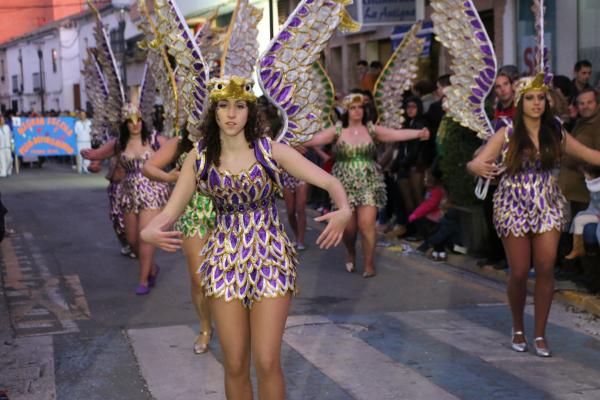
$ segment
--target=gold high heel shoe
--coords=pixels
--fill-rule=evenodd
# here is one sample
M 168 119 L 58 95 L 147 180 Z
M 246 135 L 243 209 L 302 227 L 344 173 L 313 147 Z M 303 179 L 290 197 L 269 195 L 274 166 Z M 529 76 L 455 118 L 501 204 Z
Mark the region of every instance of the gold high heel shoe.
M 201 331 L 198 336 L 195 342 L 193 347 L 195 355 L 196 354 L 202 354 L 207 352 L 208 350 L 209 343 L 212 337 L 212 330 L 210 331 Z

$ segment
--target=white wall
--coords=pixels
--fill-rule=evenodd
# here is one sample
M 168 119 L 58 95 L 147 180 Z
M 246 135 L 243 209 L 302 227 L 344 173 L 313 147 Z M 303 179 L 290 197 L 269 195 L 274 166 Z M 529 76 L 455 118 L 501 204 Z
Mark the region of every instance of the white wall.
M 516 22 L 517 16 L 517 8 L 516 0 L 506 0 L 504 11 L 504 15 L 502 16 L 503 32 L 503 53 L 501 63 L 499 59 L 499 64 L 504 65 L 517 65 L 517 49 L 515 45 L 517 42 L 516 38 L 517 26 Z
M 553 67 L 555 75 L 565 75 L 571 78 L 573 71 L 573 67 L 578 58 L 578 32 L 577 5 L 575 1 L 562 1 L 556 0 L 556 46 L 557 56 L 555 59 L 557 65 Z

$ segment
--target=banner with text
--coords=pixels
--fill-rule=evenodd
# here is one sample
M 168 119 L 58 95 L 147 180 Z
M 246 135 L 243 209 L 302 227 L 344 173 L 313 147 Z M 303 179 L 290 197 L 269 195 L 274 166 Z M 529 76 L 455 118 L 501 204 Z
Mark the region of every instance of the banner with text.
M 416 21 L 416 0 L 355 0 L 351 5 L 347 6 L 347 10 L 353 18 L 362 24 L 363 28 L 375 27 L 383 25 L 394 25 Z
M 50 117 L 48 118 L 37 117 L 33 118 L 12 118 L 15 144 L 15 151 L 18 156 L 52 156 L 75 155 L 77 150 L 76 139 L 74 128 L 76 118 L 70 117 Z

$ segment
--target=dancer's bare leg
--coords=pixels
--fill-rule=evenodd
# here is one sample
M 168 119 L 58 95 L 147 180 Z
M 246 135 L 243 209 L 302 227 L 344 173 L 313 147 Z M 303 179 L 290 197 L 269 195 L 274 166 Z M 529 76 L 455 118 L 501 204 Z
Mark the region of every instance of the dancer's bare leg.
M 227 400 L 251 400 L 253 396 L 250 378 L 250 333 L 249 310 L 243 306 L 241 301 L 235 300 L 228 302 L 222 299 L 210 299 L 209 304 L 218 334 L 219 340 L 223 353 L 223 364 L 225 375 L 225 388 Z
M 354 211 L 352 216 L 345 229 L 343 235 L 343 242 L 346 248 L 347 252 L 347 257 L 346 262 L 355 265 L 356 261 L 356 240 L 358 229 L 356 220 L 357 216 L 356 211 Z
M 200 322 L 200 334 L 197 339 L 196 343 L 200 346 L 198 349 L 205 348 L 210 340 L 211 324 L 211 318 L 208 298 L 205 295 L 201 283 L 201 276 L 197 271 L 202 261 L 200 254 L 201 250 L 206 242 L 208 236 L 206 235 L 203 239 L 196 236 L 191 238 L 185 238 L 183 241 L 183 250 L 186 256 L 187 263 L 191 286 L 191 298 Z
M 555 284 L 554 279 L 554 269 L 560 233 L 556 229 L 533 237 L 532 241 L 533 247 L 533 264 L 535 268 L 536 277 L 535 282 L 534 298 L 535 322 L 534 337 L 545 337 L 546 328 L 553 297 Z M 537 341 L 536 346 L 545 348 L 547 347 L 545 341 Z
M 297 229 L 296 240 L 299 245 L 305 246 L 305 235 L 307 223 L 306 216 L 306 205 L 308 193 L 308 184 L 300 184 L 296 189 L 296 199 L 295 209 L 296 213 Z
M 288 293 L 285 297 L 265 298 L 253 305 L 250 311 L 251 341 L 252 356 L 258 379 L 258 392 L 260 400 L 283 400 L 285 396 L 285 383 L 280 361 L 281 355 L 281 346 L 285 325 L 291 302 L 291 297 Z
M 156 268 L 154 261 L 155 247 L 152 245 L 143 241 L 139 240 L 139 250 L 140 274 L 139 283 L 146 286 L 148 285 L 148 278 L 150 274 L 156 274 Z M 150 209 L 140 210 L 139 219 L 139 225 L 138 238 L 139 236 L 139 231 L 145 228 L 148 223 L 161 211 L 159 210 Z
M 375 206 L 365 205 L 357 207 L 357 212 L 358 228 L 360 232 L 365 261 L 365 273 L 370 274 L 375 272 L 374 260 L 376 239 L 376 230 L 375 226 L 377 213 L 377 209 Z
M 506 254 L 509 267 L 509 274 L 507 288 L 508 298 L 512 316 L 512 326 L 515 331 L 524 331 L 524 310 L 527 293 L 527 280 L 529 271 L 531 267 L 531 239 L 528 237 L 516 237 L 511 235 L 502 239 Z M 524 335 L 517 335 L 514 339 L 514 343 L 522 343 L 526 341 Z

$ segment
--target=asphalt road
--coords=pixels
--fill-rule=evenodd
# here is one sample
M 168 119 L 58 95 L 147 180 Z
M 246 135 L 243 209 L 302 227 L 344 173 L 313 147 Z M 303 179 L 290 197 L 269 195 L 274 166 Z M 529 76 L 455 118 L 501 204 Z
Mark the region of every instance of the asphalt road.
M 101 175 L 76 175 L 68 166 L 46 163 L 43 169 L 24 169 L 20 175 L 0 180 L 0 192 L 9 212 L 7 224 L 17 232 L 1 243 L 2 295 L 0 299 L 0 331 L 5 344 L 0 346 L 0 390 L 7 390 L 11 399 L 224 399 L 220 348 L 213 337 L 210 352 L 198 357 L 190 351 L 198 326 L 189 296 L 189 284 L 183 255 L 158 252 L 157 261 L 162 268 L 157 287 L 147 296 L 135 296 L 138 262 L 121 256 L 108 220 L 106 182 Z M 509 349 L 510 316 L 505 301 L 504 286 L 443 264 L 435 264 L 417 254 L 378 249 L 378 276 L 370 280 L 345 272 L 343 248 L 321 251 L 313 244 L 320 225 L 311 221 L 308 236 L 309 249 L 301 253 L 299 273 L 300 293 L 294 300 L 286 331 L 282 356 L 289 399 L 600 399 L 600 324 L 589 316 L 566 311 L 564 305 L 554 304 L 547 336 L 555 357 L 541 360 L 532 354 L 517 354 Z M 531 306 L 527 307 L 527 331 L 532 332 Z

